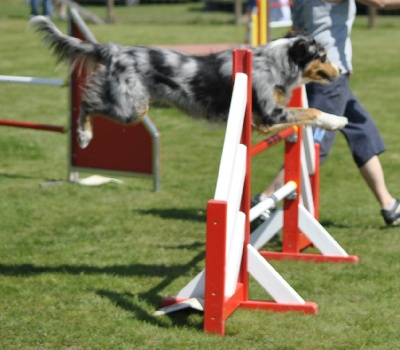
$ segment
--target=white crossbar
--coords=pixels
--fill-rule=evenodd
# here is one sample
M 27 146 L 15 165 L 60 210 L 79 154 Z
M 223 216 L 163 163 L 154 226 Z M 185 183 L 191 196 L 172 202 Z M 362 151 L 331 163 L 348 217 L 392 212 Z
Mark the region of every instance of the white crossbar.
M 298 187 L 295 181 L 290 181 L 276 191 L 270 196 L 255 206 L 250 210 L 249 218 L 250 222 L 254 221 L 258 217 L 264 212 L 274 206 L 278 202 L 287 196 L 291 193 Z
M 60 79 L 44 78 L 26 77 L 22 76 L 10 76 L 0 75 L 0 82 L 11 83 L 27 84 L 38 85 L 59 86 L 64 86 L 66 85 L 64 80 Z

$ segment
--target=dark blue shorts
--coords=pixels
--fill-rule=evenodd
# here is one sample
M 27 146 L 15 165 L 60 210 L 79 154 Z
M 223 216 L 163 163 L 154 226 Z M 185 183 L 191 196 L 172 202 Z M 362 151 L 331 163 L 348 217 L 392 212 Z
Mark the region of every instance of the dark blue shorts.
M 358 167 L 360 167 L 370 160 L 373 156 L 377 155 L 385 151 L 385 146 L 375 123 L 368 113 L 353 94 L 349 86 L 349 75 L 343 75 L 330 85 L 324 85 L 316 83 L 310 83 L 306 85 L 307 94 L 309 106 L 331 114 L 347 117 L 349 122 L 344 128 L 340 130 L 344 135 L 349 145 L 354 160 Z M 330 151 L 336 137 L 337 132 L 326 131 L 321 143 L 321 151 L 320 164 L 324 161 Z

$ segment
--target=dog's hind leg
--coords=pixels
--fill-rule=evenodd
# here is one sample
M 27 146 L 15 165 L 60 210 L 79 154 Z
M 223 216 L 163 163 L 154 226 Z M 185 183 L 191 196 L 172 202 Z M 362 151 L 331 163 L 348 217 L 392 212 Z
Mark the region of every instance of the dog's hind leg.
M 101 115 L 115 122 L 126 125 L 133 124 L 141 121 L 148 112 L 149 106 L 148 100 L 138 106 L 137 103 L 131 103 L 128 113 L 121 113 L 121 109 L 114 105 L 110 105 L 105 108 L 102 106 L 98 108 L 88 107 L 84 100 L 80 107 L 80 112 L 77 131 L 78 135 L 78 141 L 81 148 L 86 148 L 94 137 L 93 124 L 93 119 L 95 115 Z
M 86 148 L 89 144 L 93 137 L 93 118 L 88 112 L 86 108 L 84 103 L 82 103 L 80 107 L 80 115 L 79 115 L 77 132 L 78 134 L 78 142 L 81 148 Z
M 137 76 L 132 75 L 121 81 L 119 75 L 113 76 L 107 73 L 104 67 L 100 67 L 92 76 L 85 89 L 80 107 L 80 114 L 78 122 L 78 141 L 81 148 L 86 148 L 94 136 L 93 123 L 93 116 L 100 115 L 106 117 L 115 122 L 126 125 L 138 122 L 147 114 L 149 106 L 149 96 L 146 89 L 141 83 Z

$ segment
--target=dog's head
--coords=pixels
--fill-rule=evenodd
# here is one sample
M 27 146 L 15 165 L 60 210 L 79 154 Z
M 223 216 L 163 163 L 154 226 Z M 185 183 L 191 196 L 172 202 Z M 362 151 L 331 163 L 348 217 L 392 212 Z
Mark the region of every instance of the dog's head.
M 302 35 L 298 35 L 293 37 L 288 51 L 289 59 L 294 63 L 299 66 L 302 71 L 302 76 L 305 82 L 313 81 L 325 84 L 329 84 L 340 75 L 340 71 L 338 67 L 328 60 L 326 51 L 316 40 L 311 37 Z

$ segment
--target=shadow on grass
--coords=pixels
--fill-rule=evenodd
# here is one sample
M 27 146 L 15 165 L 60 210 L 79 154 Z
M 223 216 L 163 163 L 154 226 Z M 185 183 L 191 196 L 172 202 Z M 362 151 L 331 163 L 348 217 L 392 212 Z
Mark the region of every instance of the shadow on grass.
M 31 264 L 8 265 L 4 264 L 0 264 L 0 275 L 21 277 L 30 276 L 47 273 L 57 273 L 75 275 L 87 274 L 88 275 L 107 274 L 119 277 L 136 276 L 167 276 L 171 279 L 170 283 L 176 278 L 186 273 L 198 263 L 204 259 L 204 251 L 202 251 L 186 264 L 180 265 L 174 265 L 170 266 L 153 264 L 153 265 L 136 264 L 126 265 L 119 265 L 100 267 L 85 265 L 70 265 L 48 266 L 38 266 Z
M 320 223 L 324 228 L 334 227 L 332 228 L 351 228 L 355 225 L 345 224 L 342 222 L 335 221 L 329 220 L 324 220 L 320 221 Z
M 161 307 L 162 299 L 155 295 L 151 291 L 144 293 L 135 294 L 128 292 L 118 292 L 107 290 L 97 290 L 96 294 L 103 298 L 108 298 L 112 304 L 132 314 L 136 318 L 153 325 L 164 328 L 172 328 L 177 326 L 181 327 L 197 329 L 202 329 L 202 320 L 199 321 L 190 317 L 193 313 L 202 314 L 198 311 L 191 309 L 182 310 L 176 313 L 173 313 L 161 316 L 155 316 L 150 312 L 139 305 L 141 303 L 135 302 L 138 300 L 147 304 L 153 305 L 157 308 Z
M 331 228 L 342 229 L 358 229 L 356 230 L 364 229 L 368 231 L 372 229 L 387 230 L 389 230 L 394 227 L 399 227 L 397 226 L 388 226 L 384 224 L 382 225 L 373 225 L 369 222 L 365 221 L 355 220 L 352 223 L 348 222 L 344 223 L 339 221 L 325 220 L 321 220 L 319 223 L 329 232 L 330 227 Z
M 165 277 L 162 281 L 149 290 L 143 293 L 135 294 L 128 292 L 123 293 L 107 290 L 97 290 L 96 294 L 102 297 L 106 297 L 115 305 L 126 311 L 134 314 L 136 318 L 151 324 L 166 328 L 170 328 L 176 326 L 185 327 L 189 327 L 197 329 L 201 329 L 202 323 L 189 319 L 191 312 L 187 311 L 176 313 L 178 314 L 167 315 L 169 321 L 166 321 L 165 317 L 157 317 L 140 306 L 135 300 L 139 299 L 147 304 L 154 305 L 157 310 L 161 305 L 162 299 L 160 296 L 161 292 L 177 278 L 186 273 L 195 265 L 204 259 L 204 252 L 201 252 L 185 265 L 175 266 L 166 271 L 164 267 L 162 274 L 156 274 Z M 155 267 L 150 267 L 151 270 Z
M 147 210 L 140 209 L 136 211 L 142 215 L 150 215 L 159 217 L 165 219 L 181 219 L 189 221 L 200 222 L 205 223 L 206 217 L 205 210 L 203 210 L 192 208 L 187 208 L 183 209 L 179 208 L 171 208 L 167 209 L 145 209 Z
M 199 250 L 199 248 L 203 247 L 204 249 L 205 245 L 205 242 L 195 242 L 191 244 L 188 244 L 175 245 L 168 247 L 169 246 L 164 246 L 165 249 L 169 249 L 172 250 L 176 249 L 195 250 Z
M 164 318 L 156 317 L 140 306 L 140 302 L 135 302 L 136 300 L 143 301 L 147 304 L 154 306 L 154 310 L 160 307 L 162 300 L 161 294 L 175 279 L 187 274 L 195 266 L 200 262 L 204 260 L 204 251 L 202 251 L 185 264 L 172 266 L 135 264 L 129 265 L 119 265 L 103 267 L 98 267 L 82 265 L 36 266 L 32 264 L 8 265 L 0 264 L 0 274 L 6 276 L 29 277 L 35 275 L 47 273 L 57 273 L 73 275 L 89 274 L 108 274 L 119 277 L 134 276 L 152 276 L 163 277 L 162 281 L 144 293 L 134 294 L 127 292 L 123 293 L 107 290 L 96 290 L 95 293 L 100 296 L 107 298 L 115 305 L 133 314 L 137 318 L 146 322 L 162 327 L 170 328 L 174 326 L 191 327 L 199 330 L 202 326 L 201 322 L 189 318 L 191 312 L 187 311 L 181 312 L 172 316 L 168 315 L 168 321 Z
M 37 177 L 25 175 L 18 174 L 4 173 L 0 173 L 0 178 L 11 179 L 25 179 L 23 180 L 30 179 L 38 179 Z
M 197 329 L 201 329 L 202 323 L 189 318 L 193 310 L 188 310 L 170 315 L 167 315 L 169 321 L 166 321 L 165 317 L 157 317 L 140 306 L 135 300 L 143 301 L 149 305 L 154 305 L 155 309 L 160 307 L 163 299 L 160 295 L 162 291 L 166 289 L 175 279 L 187 273 L 191 268 L 204 259 L 204 252 L 201 252 L 186 264 L 167 268 L 163 265 L 161 270 L 157 272 L 157 276 L 165 276 L 162 281 L 149 290 L 143 293 L 134 294 L 129 292 L 124 293 L 107 290 L 97 290 L 96 294 L 102 297 L 106 297 L 116 306 L 135 315 L 135 317 L 141 320 L 160 327 L 169 328 L 176 326 L 193 328 Z M 147 266 L 145 275 L 154 275 L 154 268 L 160 268 L 156 266 Z

